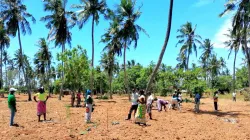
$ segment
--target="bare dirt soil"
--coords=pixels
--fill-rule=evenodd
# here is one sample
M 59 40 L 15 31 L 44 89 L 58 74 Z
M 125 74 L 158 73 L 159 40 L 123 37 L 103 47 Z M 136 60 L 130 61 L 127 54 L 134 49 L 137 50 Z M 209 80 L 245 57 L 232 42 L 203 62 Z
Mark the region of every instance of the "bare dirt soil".
M 219 112 L 213 112 L 213 101 L 211 98 L 201 99 L 202 103 L 200 107 L 201 111 L 198 115 L 193 112 L 194 104 L 192 103 L 183 103 L 181 112 L 174 110 L 159 112 L 154 107 L 153 114 L 154 121 L 147 119 L 148 126 L 140 126 L 133 123 L 133 118 L 130 122 L 124 120 L 127 116 L 130 106 L 127 97 L 115 96 L 113 100 L 95 100 L 95 109 L 92 115 L 93 124 L 87 124 L 84 122 L 85 108 L 72 108 L 67 107 L 70 103 L 70 96 L 65 96 L 60 102 L 55 95 L 47 101 L 47 120 L 51 120 L 46 122 L 37 122 L 36 109 L 36 105 L 35 101 L 27 102 L 27 95 L 16 95 L 17 101 L 17 113 L 14 121 L 20 126 L 18 127 L 9 127 L 9 119 L 10 113 L 7 104 L 7 98 L 0 98 L 0 140 L 11 140 L 52 139 L 65 140 L 63 139 L 104 140 L 134 140 L 171 139 L 196 139 L 200 140 L 204 139 L 223 140 L 245 140 L 250 139 L 250 103 L 241 101 L 233 102 L 230 100 L 219 99 Z M 171 98 L 163 98 L 168 100 Z

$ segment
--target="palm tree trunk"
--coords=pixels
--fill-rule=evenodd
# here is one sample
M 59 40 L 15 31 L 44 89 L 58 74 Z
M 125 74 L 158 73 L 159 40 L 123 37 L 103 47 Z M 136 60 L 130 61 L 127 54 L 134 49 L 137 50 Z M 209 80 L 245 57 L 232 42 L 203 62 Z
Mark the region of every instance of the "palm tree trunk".
M 6 64 L 5 62 L 5 75 L 6 75 L 5 79 L 6 85 L 4 86 L 8 87 L 8 82 L 7 75 L 8 77 L 7 73 Z
M 0 60 L 1 58 L 0 63 L 0 68 L 1 66 L 0 70 L 1 68 L 0 73 L 0 79 L 1 77 L 0 82 L 0 89 L 2 89 L 3 85 L 3 69 L 2 71 L 3 63 L 2 62 L 3 58 L 2 60 L 3 50 L 3 46 L 1 46 L 1 55 Z
M 127 87 L 128 89 L 127 85 L 128 87 L 127 83 L 127 79 L 126 66 L 126 51 L 127 47 L 127 43 L 125 40 L 124 51 L 124 55 L 123 53 L 124 59 L 124 82 L 125 90 L 125 94 L 127 94 L 127 89 L 128 91 Z
M 62 74 L 62 81 L 60 89 L 59 99 L 60 101 L 63 94 L 64 77 L 64 63 L 62 60 L 62 65 L 63 69 Z M 65 42 L 62 46 L 62 53 L 64 53 L 65 49 Z
M 170 35 L 172 20 L 173 4 L 173 0 L 170 0 L 170 6 L 169 10 L 168 25 L 166 35 L 166 37 L 161 51 L 157 64 L 154 69 L 153 73 L 151 75 L 150 79 L 147 84 L 146 90 L 146 94 L 148 94 L 148 90 L 149 90 L 152 83 L 159 68 L 161 64 L 165 51 L 166 50 Z
M 188 57 L 186 61 L 187 61 L 186 66 L 187 70 L 186 68 L 187 72 L 189 69 L 189 61 L 190 53 L 188 51 Z
M 94 75 L 94 15 L 92 15 L 93 19 L 92 20 L 92 56 L 91 71 L 91 75 L 90 84 L 90 88 L 92 92 L 91 92 L 93 95 L 93 89 Z
M 110 99 L 112 99 L 112 72 L 110 76 L 109 74 L 109 81 L 110 93 Z
M 235 73 L 235 67 L 236 63 L 237 51 L 235 51 L 234 63 L 233 70 L 233 90 L 235 93 L 236 84 L 235 86 L 236 81 L 234 80 L 236 80 Z

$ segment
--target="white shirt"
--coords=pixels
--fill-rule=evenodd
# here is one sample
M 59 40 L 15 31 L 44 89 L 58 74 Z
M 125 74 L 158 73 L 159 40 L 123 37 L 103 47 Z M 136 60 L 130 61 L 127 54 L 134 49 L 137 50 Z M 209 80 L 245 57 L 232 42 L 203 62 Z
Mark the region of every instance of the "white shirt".
M 150 95 L 147 100 L 147 104 L 152 104 L 152 103 L 154 99 L 153 95 Z
M 234 91 L 232 95 L 234 96 L 232 97 L 236 97 L 236 93 Z
M 131 97 L 132 103 L 132 105 L 137 105 L 138 104 L 137 99 L 138 101 L 139 95 L 136 93 L 132 93 Z

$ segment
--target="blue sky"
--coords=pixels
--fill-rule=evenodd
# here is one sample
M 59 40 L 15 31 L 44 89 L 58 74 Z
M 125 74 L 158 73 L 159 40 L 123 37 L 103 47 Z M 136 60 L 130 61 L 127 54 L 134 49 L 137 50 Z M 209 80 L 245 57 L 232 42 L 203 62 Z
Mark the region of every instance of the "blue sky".
M 218 57 L 228 58 L 228 49 L 225 49 L 222 43 L 227 39 L 224 35 L 231 24 L 231 19 L 230 15 L 219 19 L 218 15 L 223 11 L 225 0 L 175 0 L 174 3 L 172 27 L 171 34 L 168 46 L 164 56 L 163 63 L 170 65 L 175 67 L 177 63 L 176 59 L 179 52 L 180 47 L 175 47 L 178 40 L 176 38 L 177 34 L 177 30 L 180 26 L 188 21 L 192 22 L 194 26 L 197 23 L 197 34 L 201 35 L 203 39 L 210 38 L 214 44 L 215 50 Z M 140 6 L 143 2 L 143 7 L 141 8 L 142 16 L 137 22 L 137 24 L 144 28 L 150 36 L 149 38 L 141 32 L 137 49 L 134 49 L 132 45 L 129 51 L 127 51 L 127 60 L 135 59 L 138 62 L 145 66 L 147 66 L 152 61 L 156 62 L 157 60 L 163 44 L 165 36 L 168 19 L 169 0 L 146 1 L 142 0 L 138 0 L 136 5 Z M 32 31 L 32 35 L 21 36 L 24 53 L 28 55 L 32 61 L 38 48 L 36 45 L 39 38 L 43 37 L 47 38 L 48 31 L 45 27 L 45 23 L 41 22 L 40 18 L 48 13 L 43 12 L 43 5 L 42 0 L 25 0 L 23 1 L 27 8 L 29 13 L 33 14 L 37 21 L 36 24 L 31 24 Z M 77 26 L 71 30 L 72 34 L 72 48 L 79 44 L 80 45 L 87 50 L 89 58 L 91 58 L 91 22 L 88 22 L 80 31 Z M 99 25 L 95 27 L 95 65 L 99 65 L 100 58 L 104 44 L 99 43 L 101 36 L 108 27 L 109 23 L 102 18 L 101 17 Z M 17 37 L 15 38 L 11 38 L 11 44 L 8 50 L 12 56 L 19 47 Z M 52 41 L 49 45 L 54 56 L 54 61 L 56 61 L 56 53 L 60 52 L 61 48 L 55 48 L 54 44 Z M 114 9 L 114 5 L 119 3 L 119 0 L 107 0 L 108 6 Z M 228 61 L 227 59 L 227 65 L 232 73 L 233 61 L 233 54 Z M 197 59 L 194 53 L 190 59 L 190 63 L 196 63 L 201 53 L 199 50 Z M 73 4 L 78 4 L 80 0 L 68 0 L 68 7 Z M 241 64 L 243 56 L 241 53 L 237 58 L 237 66 L 240 67 L 240 62 Z M 122 64 L 122 58 L 119 58 L 119 59 Z

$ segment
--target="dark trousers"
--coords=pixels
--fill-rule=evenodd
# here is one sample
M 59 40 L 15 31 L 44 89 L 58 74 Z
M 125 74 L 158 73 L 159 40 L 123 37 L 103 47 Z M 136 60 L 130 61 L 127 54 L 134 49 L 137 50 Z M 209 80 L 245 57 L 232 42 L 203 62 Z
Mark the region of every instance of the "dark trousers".
M 218 110 L 218 106 L 217 102 L 214 102 L 214 107 L 216 111 Z
M 237 102 L 236 101 L 236 97 L 233 97 L 233 101 Z
M 132 118 L 131 117 L 132 112 L 134 111 L 134 116 L 137 110 L 138 106 L 139 105 L 132 105 L 130 108 L 128 116 L 128 119 Z

